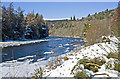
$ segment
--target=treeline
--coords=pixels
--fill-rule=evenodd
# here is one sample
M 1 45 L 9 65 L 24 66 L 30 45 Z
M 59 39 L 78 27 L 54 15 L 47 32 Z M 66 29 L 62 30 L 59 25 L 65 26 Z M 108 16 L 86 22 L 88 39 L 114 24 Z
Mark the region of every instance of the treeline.
M 67 21 L 60 22 L 55 24 L 55 25 L 50 27 L 50 36 L 57 36 L 66 37 L 70 37 L 85 38 L 86 40 L 86 44 L 89 45 L 94 44 L 100 42 L 101 42 L 101 37 L 104 36 L 116 36 L 116 37 L 120 36 L 119 29 L 120 31 L 120 6 L 115 9 L 110 10 L 106 9 L 105 11 L 99 12 L 92 15 L 88 14 L 88 16 L 87 17 L 83 17 L 80 19 L 75 20 L 75 15 L 73 20 L 71 17 L 71 20 Z
M 75 27 L 78 21 L 78 25 L 80 22 L 84 25 L 82 26 L 85 26 L 86 29 L 86 27 L 85 23 L 88 22 L 95 20 L 101 21 L 104 20 L 108 19 L 112 19 L 115 13 L 115 9 L 110 10 L 106 9 L 107 10 L 97 13 L 96 13 L 92 15 L 91 16 L 89 13 L 87 17 L 83 17 L 80 19 L 81 18 L 77 18 L 74 16 L 69 19 L 71 20 L 64 20 L 66 21 L 61 20 L 61 22 L 56 21 L 59 22 L 55 24 L 54 27 L 54 28 L 58 29 L 59 28 L 66 28 Z M 51 28 L 53 27 L 52 25 Z M 70 23 L 70 21 L 71 21 L 71 22 Z M 74 22 L 75 22 L 75 23 L 74 24 Z M 83 30 L 84 32 L 84 29 Z
M 106 18 L 110 18 L 114 16 L 115 12 L 115 9 L 110 10 L 106 9 L 107 10 L 97 13 L 97 12 L 94 14 L 93 15 L 89 14 L 88 15 L 87 17 L 83 17 L 80 19 L 75 17 L 75 16 L 69 18 L 71 19 L 68 21 L 80 21 L 84 20 L 88 21 L 93 20 L 102 20 Z
M 28 13 L 25 17 L 23 13 L 24 13 L 24 9 L 23 11 L 20 7 L 16 10 L 14 9 L 13 4 L 14 3 L 10 3 L 9 7 L 7 8 L 4 6 L 2 6 L 2 39 L 3 41 L 10 40 L 17 40 L 32 39 L 37 39 L 48 36 L 48 25 L 47 27 L 45 20 L 44 22 L 43 16 L 38 14 L 38 13 L 35 14 L 34 12 Z
M 103 20 L 104 19 L 113 17 L 115 13 L 115 9 L 110 10 L 106 9 L 107 10 L 97 13 L 96 13 L 92 15 L 88 14 L 88 15 L 85 19 L 86 20 L 88 21 L 93 20 Z M 83 20 L 84 18 L 83 16 L 82 18 Z

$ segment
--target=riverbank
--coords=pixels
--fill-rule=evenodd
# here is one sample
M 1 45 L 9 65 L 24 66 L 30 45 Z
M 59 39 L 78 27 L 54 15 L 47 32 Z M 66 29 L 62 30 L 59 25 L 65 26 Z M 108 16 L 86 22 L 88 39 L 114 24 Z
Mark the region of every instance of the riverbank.
M 40 66 L 43 70 L 44 70 L 47 65 L 48 65 L 48 67 L 53 60 L 53 64 L 56 58 L 64 57 L 65 55 L 70 53 L 74 48 L 83 46 L 84 44 L 84 40 L 81 38 L 74 38 L 58 37 L 46 37 L 45 39 L 49 40 L 50 41 L 35 44 L 31 44 L 19 46 L 15 47 L 17 46 L 3 48 L 2 52 L 3 52 L 2 54 L 5 59 L 1 64 L 0 62 L 0 74 L 2 74 L 2 77 L 31 77 L 34 73 L 35 69 L 39 69 Z M 6 60 L 8 58 L 8 59 L 12 57 L 13 56 L 14 58 L 10 60 Z M 13 55 L 14 53 L 14 57 Z M 64 62 L 63 60 L 62 62 Z
M 41 39 L 37 40 L 33 40 L 23 41 L 16 41 L 4 42 L 0 42 L 0 47 L 4 48 L 5 47 L 20 46 L 20 45 L 33 44 L 38 43 L 46 41 L 50 41 L 47 39 Z
M 116 37 L 109 37 L 111 41 L 109 42 L 111 43 L 105 42 L 107 43 L 99 43 L 85 47 L 77 44 L 75 43 L 81 43 L 82 40 L 72 39 L 69 41 L 71 39 L 65 38 L 53 38 L 54 40 L 48 43 L 46 41 L 44 45 L 47 47 L 45 47 L 40 45 L 36 47 L 38 47 L 37 50 L 43 50 L 42 47 L 45 49 L 42 54 L 37 51 L 33 53 L 36 55 L 27 55 L 26 57 L 18 58 L 17 60 L 9 61 L 4 62 L 0 64 L 0 75 L 1 73 L 3 77 L 32 77 L 34 74 L 35 70 L 40 68 L 40 66 L 43 70 L 43 77 L 74 77 L 78 71 L 85 71 L 88 76 L 101 77 L 118 77 L 119 72 L 115 69 L 116 70 L 112 69 L 115 67 L 115 62 L 119 63 L 118 59 L 111 57 L 112 58 L 108 58 L 108 56 L 111 52 L 116 54 L 117 53 L 118 55 L 118 45 L 120 42 Z M 105 63 L 101 65 L 97 72 L 94 72 L 90 70 L 86 69 L 84 65 L 87 62 L 83 62 L 83 64 L 77 64 L 80 60 L 85 59 L 91 60 L 95 58 L 102 59 Z M 71 45 L 74 50 L 69 50 Z M 51 51 L 51 46 L 55 50 Z M 60 54 L 58 57 L 57 55 L 58 53 L 62 53 L 64 54 Z M 29 49 L 31 51 L 29 48 L 26 53 L 27 53 Z M 41 49 L 38 49 L 38 48 L 42 48 Z M 68 42 L 66 42 L 63 41 L 67 41 Z M 74 42 L 75 44 L 75 45 L 73 44 Z M 34 48 L 33 45 L 32 48 Z M 62 49 L 65 48 L 65 50 Z M 57 49 L 60 49 L 58 51 Z M 62 50 L 64 51 L 60 51 L 60 50 Z M 50 47 L 50 48 L 46 48 L 49 47 Z M 65 53 L 62 52 L 67 52 Z M 93 62 L 92 64 L 94 65 Z M 21 51 L 20 53 L 22 53 Z M 110 68 L 109 66 L 110 64 Z M 57 45 L 54 45 L 55 44 Z M 51 56 L 52 55 L 54 56 Z M 34 61 L 35 60 L 37 61 Z M 78 67 L 80 68 L 77 68 Z
M 63 37 L 74 38 L 85 38 L 83 37 L 78 35 L 77 37 L 77 35 L 75 36 L 63 35 L 54 35 L 57 37 Z M 54 36 L 50 34 L 49 36 L 52 36 L 50 37 Z
M 83 75 L 87 74 L 86 75 L 90 77 L 90 76 L 97 77 L 120 77 L 118 76 L 120 73 L 118 72 L 119 70 L 115 63 L 120 64 L 119 58 L 119 56 L 117 60 L 116 58 L 111 56 L 112 57 L 108 57 L 108 54 L 109 56 L 111 52 L 112 53 L 117 54 L 117 57 L 119 53 L 118 49 L 118 45 L 120 42 L 116 37 L 109 37 L 110 41 L 110 43 L 106 42 L 107 43 L 99 43 L 85 47 L 82 48 L 82 49 L 75 52 L 71 52 L 71 55 L 69 54 L 65 56 L 69 59 L 66 61 L 64 61 L 64 63 L 56 68 L 56 69 L 51 70 L 47 67 L 44 71 L 44 75 L 42 76 L 47 77 L 73 77 L 79 72 L 84 72 L 82 71 L 87 72 Z M 84 61 L 83 64 L 78 64 L 82 59 L 86 59 L 90 61 L 91 60 L 96 59 L 94 58 L 98 58 L 103 61 L 104 61 L 104 65 L 103 63 L 100 67 L 101 68 L 95 67 L 99 65 L 94 64 L 97 65 L 94 67 L 98 68 L 97 71 L 98 72 L 92 72 L 94 71 L 87 69 L 89 68 L 86 68 L 84 64 L 86 64 Z M 80 47 L 76 48 L 79 49 L 79 48 Z M 88 65 L 91 66 L 91 64 Z M 92 64 L 94 65 L 93 62 Z

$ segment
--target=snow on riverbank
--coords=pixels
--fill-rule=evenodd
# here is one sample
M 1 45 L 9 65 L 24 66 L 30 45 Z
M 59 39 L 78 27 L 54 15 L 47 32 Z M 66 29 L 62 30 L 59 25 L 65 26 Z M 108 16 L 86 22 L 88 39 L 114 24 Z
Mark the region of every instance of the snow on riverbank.
M 23 41 L 19 41 L 7 42 L 0 42 L 0 47 L 4 48 L 5 47 L 14 46 L 18 46 L 26 44 L 32 44 L 41 42 L 48 41 L 50 40 L 48 39 L 43 39 L 45 40 L 39 39 L 41 40 L 35 40 Z
M 44 38 L 50 40 L 47 42 L 43 42 L 38 44 L 30 45 L 29 44 L 25 46 L 22 46 L 18 47 L 20 46 L 16 47 L 19 49 L 14 49 L 14 53 L 17 52 L 15 53 L 19 53 L 21 54 L 16 54 L 20 56 L 22 54 L 27 54 L 27 55 L 20 57 L 17 58 L 13 60 L 7 61 L 0 63 L 0 74 L 3 74 L 0 77 L 2 76 L 3 77 L 31 77 L 32 75 L 31 73 L 35 74 L 34 73 L 35 69 L 37 69 L 41 67 L 44 70 L 47 64 L 48 65 L 49 65 L 49 61 L 51 61 L 60 56 L 64 57 L 66 53 L 68 53 L 75 47 L 81 45 L 83 45 L 83 43 L 80 43 L 84 40 L 73 38 L 69 38 L 53 37 L 48 37 Z M 70 43 L 72 42 L 81 42 L 79 43 Z M 10 50 L 13 47 L 9 47 Z M 6 50 L 8 49 L 6 48 L 5 48 Z M 9 49 L 8 52 L 9 54 Z
M 74 55 L 68 55 L 66 56 L 70 59 L 66 61 L 65 60 L 63 64 L 59 66 L 55 69 L 54 70 L 50 70 L 47 68 L 44 70 L 48 72 L 44 72 L 44 77 L 72 77 L 75 75 L 71 74 L 71 71 L 73 68 L 77 63 L 80 59 L 85 59 L 83 58 L 92 59 L 96 57 L 102 57 L 100 58 L 104 57 L 106 61 L 106 62 L 111 61 L 112 58 L 108 59 L 107 57 L 108 53 L 112 52 L 116 53 L 114 52 L 118 52 L 118 45 L 120 42 L 116 37 L 107 37 L 111 40 L 110 44 L 108 43 L 98 43 L 90 46 L 84 47 L 82 49 L 75 52 L 72 52 L 70 53 Z M 105 69 L 105 65 L 106 64 L 102 65 L 98 72 L 94 73 L 93 72 L 88 70 L 89 69 L 85 69 L 88 75 L 89 74 L 94 75 L 94 78 L 95 77 L 109 77 L 107 76 L 112 77 L 118 77 L 118 71 L 107 69 Z M 80 66 L 83 68 L 84 68 L 82 65 Z M 99 75 L 100 74 L 102 74 L 104 75 Z M 104 74 L 108 74 L 109 75 L 106 75 Z M 99 74 L 98 75 L 97 75 L 94 74 Z
M 3 77 L 31 77 L 34 72 L 36 68 L 37 70 L 40 66 L 43 70 L 43 76 L 46 77 L 72 77 L 75 75 L 70 73 L 73 68 L 77 63 L 80 59 L 89 58 L 87 59 L 92 59 L 96 57 L 104 57 L 106 60 L 106 62 L 112 61 L 115 62 L 115 59 L 111 58 L 109 60 L 106 56 L 109 54 L 107 53 L 114 52 L 118 52 L 118 48 L 117 48 L 119 41 L 116 37 L 112 37 L 112 38 L 109 37 L 111 41 L 109 45 L 109 43 L 98 43 L 90 46 L 84 47 L 85 46 L 80 47 L 82 46 L 76 46 L 75 44 L 74 50 L 70 52 L 72 53 L 63 54 L 56 58 L 54 57 L 50 57 L 50 58 L 46 60 L 43 58 L 37 60 L 37 62 L 32 63 L 33 60 L 31 59 L 26 59 L 29 58 L 34 57 L 34 54 L 33 56 L 29 56 L 17 59 L 20 60 L 24 60 L 25 58 L 25 61 L 23 62 L 17 62 L 17 60 L 11 61 L 7 61 L 0 64 L 0 75 L 1 73 Z M 94 73 L 93 72 L 88 70 L 89 69 L 85 69 L 87 73 L 87 74 L 91 74 L 96 76 L 94 77 L 102 77 L 100 76 L 104 77 L 108 75 L 95 75 L 96 74 L 102 74 L 106 73 L 107 74 L 111 77 L 117 77 L 118 75 L 118 71 L 107 69 L 105 69 L 105 64 L 103 64 L 99 70 L 98 72 Z M 63 58 L 58 62 L 62 62 L 60 65 L 57 61 L 58 65 L 56 68 L 50 69 L 48 63 L 49 62 L 52 60 L 52 61 L 59 60 L 59 58 Z M 49 52 L 45 52 L 44 54 L 52 54 L 52 51 L 47 51 Z M 69 60 L 65 60 L 64 57 L 67 57 L 68 59 Z M 82 65 L 81 66 L 84 70 L 84 66 Z M 53 66 L 55 65 L 51 62 L 50 64 L 54 65 Z M 69 44 L 65 44 L 66 47 Z M 66 48 L 69 49 L 69 48 L 70 47 Z M 1 79 L 1 75 L 0 77 Z M 61 47 L 61 44 L 60 45 Z

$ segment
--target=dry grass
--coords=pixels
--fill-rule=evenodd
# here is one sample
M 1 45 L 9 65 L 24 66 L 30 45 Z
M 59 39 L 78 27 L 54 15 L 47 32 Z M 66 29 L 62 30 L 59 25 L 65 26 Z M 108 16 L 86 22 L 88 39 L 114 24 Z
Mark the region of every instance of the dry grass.
M 120 36 L 120 30 L 119 32 L 120 28 L 120 7 L 118 7 L 115 11 L 115 12 L 112 23 L 111 27 L 112 33 L 112 34 L 116 36 Z
M 107 54 L 109 55 L 106 57 L 110 58 L 114 58 L 119 60 L 120 62 L 120 58 L 119 55 L 120 53 L 116 53 L 111 52 Z
M 75 70 L 75 72 L 80 70 L 81 70 L 81 69 L 80 65 L 83 64 L 84 65 L 84 69 L 87 69 L 94 72 L 98 72 L 98 69 L 101 68 L 102 65 L 106 63 L 106 62 L 105 58 L 101 57 L 103 58 L 97 57 L 99 58 L 90 59 L 92 60 L 86 59 L 82 59 L 78 61 L 76 65 L 72 68 L 71 73 L 72 74 L 73 74 Z
M 71 56 L 75 56 L 71 53 L 67 55 Z
M 64 58 L 64 62 L 65 61 L 69 59 L 66 55 Z
M 110 21 L 112 20 L 109 19 L 107 20 L 95 20 L 88 22 L 92 25 L 87 29 L 86 34 L 86 38 L 88 46 L 89 45 L 100 42 L 101 41 L 101 37 L 105 35 L 106 36 L 110 35 L 111 30 L 110 27 Z
M 42 79 L 43 73 L 43 71 L 41 67 L 39 69 L 35 69 L 35 72 L 33 76 L 31 77 L 37 79 Z
M 77 72 L 74 76 L 74 77 L 80 79 L 78 78 L 85 79 L 87 78 L 85 77 L 89 77 L 86 73 L 86 71 L 82 71 L 80 72 L 81 71 Z

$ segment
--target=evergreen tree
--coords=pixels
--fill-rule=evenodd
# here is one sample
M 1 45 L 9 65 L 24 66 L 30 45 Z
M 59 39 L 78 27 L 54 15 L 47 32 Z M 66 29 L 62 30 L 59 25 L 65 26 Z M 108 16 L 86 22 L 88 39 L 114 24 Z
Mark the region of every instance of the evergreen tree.
M 46 25 L 42 15 L 37 14 L 39 13 L 35 14 L 34 15 L 34 11 L 31 13 L 29 13 L 25 16 L 27 17 L 24 17 L 23 12 L 24 12 L 20 7 L 16 10 L 14 10 L 13 5 L 11 2 L 8 8 L 7 8 L 4 6 L 2 6 L 2 30 L 3 41 L 8 40 L 19 40 L 24 38 L 26 34 L 24 33 L 29 32 L 30 32 L 30 35 L 29 36 L 31 39 L 36 38 L 36 39 L 41 38 L 42 35 L 43 37 L 49 35 L 44 33 L 48 33 L 48 27 Z M 43 28 L 45 29 L 42 29 Z M 27 31 L 28 30 L 30 31 Z
M 90 17 L 90 14 L 87 16 Z
M 108 11 L 108 9 L 106 9 L 105 12 L 106 14 Z
M 71 22 L 72 21 L 72 17 L 70 17 Z
M 76 19 L 74 15 L 73 19 L 75 22 Z
M 24 17 L 23 12 L 25 11 L 21 10 L 20 6 L 18 9 L 17 18 L 16 22 L 17 21 L 16 25 L 16 29 L 19 33 L 19 36 L 22 38 L 23 35 L 25 30 L 24 29 L 24 23 L 23 25 L 24 21 Z
M 1 1 L 0 3 L 0 26 L 2 26 L 2 14 L 1 5 Z M 0 27 L 0 43 L 2 40 L 2 27 Z

